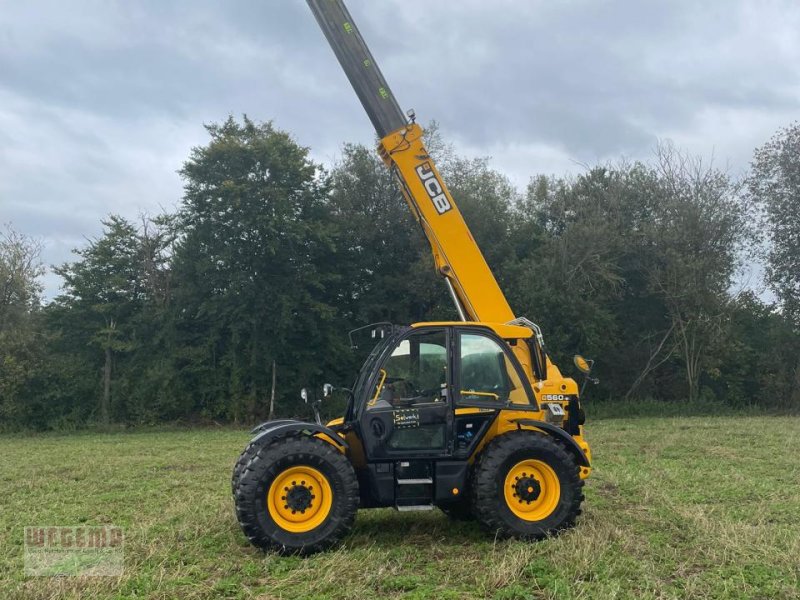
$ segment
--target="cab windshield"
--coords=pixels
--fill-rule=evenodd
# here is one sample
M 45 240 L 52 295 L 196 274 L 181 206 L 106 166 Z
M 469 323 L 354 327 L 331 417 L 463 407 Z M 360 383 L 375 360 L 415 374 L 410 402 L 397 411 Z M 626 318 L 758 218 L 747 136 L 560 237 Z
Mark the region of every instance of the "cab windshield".
M 365 393 L 365 388 L 368 383 L 371 374 L 378 360 L 384 353 L 388 347 L 393 347 L 400 331 L 394 331 L 386 334 L 384 338 L 378 341 L 371 350 L 358 373 L 355 383 L 352 389 L 353 393 L 347 407 L 346 416 L 346 421 L 351 421 L 354 417 L 354 403 L 355 399 L 363 398 Z

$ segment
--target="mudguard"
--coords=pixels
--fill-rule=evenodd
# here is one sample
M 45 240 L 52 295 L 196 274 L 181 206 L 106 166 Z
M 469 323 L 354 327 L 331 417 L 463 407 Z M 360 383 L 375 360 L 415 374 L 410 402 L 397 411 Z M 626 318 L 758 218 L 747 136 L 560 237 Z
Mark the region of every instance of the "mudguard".
M 250 431 L 250 435 L 254 435 L 263 431 L 281 424 L 297 422 L 293 419 L 275 419 L 268 421 L 262 423 Z
M 530 427 L 532 427 L 543 431 L 565 443 L 567 447 L 575 456 L 580 466 L 589 467 L 590 463 L 584 452 L 570 434 L 563 429 L 553 424 L 533 419 L 514 419 L 514 421 L 520 429 Z
M 258 441 L 262 443 L 266 443 L 270 440 L 282 437 L 292 433 L 299 432 L 308 435 L 313 435 L 317 433 L 323 433 L 338 445 L 346 449 L 349 446 L 334 430 L 320 424 L 288 419 L 282 419 L 266 422 L 253 429 L 252 433 L 257 433 L 252 439 L 251 443 Z

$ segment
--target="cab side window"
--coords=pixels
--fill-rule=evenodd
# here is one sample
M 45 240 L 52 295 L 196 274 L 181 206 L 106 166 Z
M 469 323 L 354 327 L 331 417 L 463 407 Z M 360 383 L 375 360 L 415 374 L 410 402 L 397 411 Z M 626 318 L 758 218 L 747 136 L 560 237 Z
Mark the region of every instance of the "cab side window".
M 513 403 L 528 404 L 528 398 L 518 374 L 503 348 L 493 339 L 480 334 L 462 333 L 460 337 L 459 349 L 460 371 L 460 403 L 481 402 L 496 402 L 500 404 Z
M 393 407 L 402 408 L 432 402 L 441 402 L 445 400 L 448 362 L 447 357 L 446 332 L 442 330 L 414 334 L 398 343 L 392 353 L 380 368 L 378 377 L 367 404 L 367 409 Z

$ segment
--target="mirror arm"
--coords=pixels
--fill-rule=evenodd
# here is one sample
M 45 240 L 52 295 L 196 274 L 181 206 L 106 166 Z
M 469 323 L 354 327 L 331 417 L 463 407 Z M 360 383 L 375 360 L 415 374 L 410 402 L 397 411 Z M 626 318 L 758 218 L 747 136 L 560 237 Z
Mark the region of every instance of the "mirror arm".
M 579 395 L 582 402 L 584 398 L 584 391 L 588 383 L 590 382 L 595 385 L 599 384 L 600 381 L 599 378 L 593 378 L 587 373 L 585 376 L 583 383 L 580 390 Z
M 320 403 L 318 400 L 312 403 L 312 408 L 314 415 L 315 420 L 317 424 L 322 425 L 322 421 L 319 409 L 319 405 Z

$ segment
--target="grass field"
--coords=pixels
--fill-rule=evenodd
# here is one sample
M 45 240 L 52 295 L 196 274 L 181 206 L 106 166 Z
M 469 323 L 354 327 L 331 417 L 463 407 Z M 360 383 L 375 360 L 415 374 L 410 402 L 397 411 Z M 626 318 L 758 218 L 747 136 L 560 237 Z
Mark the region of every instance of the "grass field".
M 389 510 L 359 512 L 354 532 L 341 549 L 306 559 L 265 555 L 249 546 L 233 518 L 229 487 L 230 467 L 248 438 L 246 432 L 225 430 L 0 437 L 0 598 L 397 598 L 765 598 L 800 598 L 800 419 L 787 417 L 723 417 L 607 419 L 590 423 L 589 436 L 595 451 L 595 471 L 587 486 L 585 510 L 575 530 L 537 544 L 493 540 L 472 523 L 451 523 L 441 513 L 399 513 Z M 23 527 L 34 525 L 73 525 L 116 524 L 126 529 L 125 570 L 121 578 L 23 577 Z

